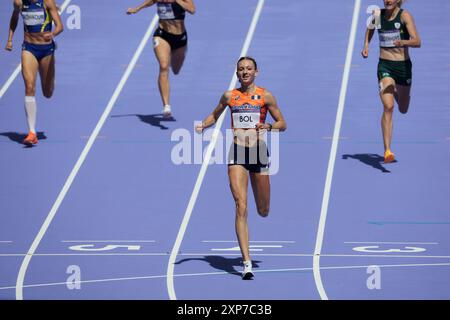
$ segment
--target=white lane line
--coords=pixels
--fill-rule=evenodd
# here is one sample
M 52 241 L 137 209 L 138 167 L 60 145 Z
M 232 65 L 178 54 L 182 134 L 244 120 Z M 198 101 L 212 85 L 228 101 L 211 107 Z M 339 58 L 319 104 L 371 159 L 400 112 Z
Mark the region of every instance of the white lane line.
M 369 258 L 373 257 L 378 258 L 450 258 L 450 256 L 446 255 L 401 255 L 379 254 L 323 254 L 320 256 L 325 257 L 346 257 Z
M 100 119 L 92 133 L 73 169 L 59 194 L 52 208 L 32 244 L 21 265 L 16 284 L 16 299 L 21 300 L 23 299 L 23 285 L 25 274 L 31 259 L 59 208 L 74 180 L 78 172 L 85 160 L 100 131 L 108 117 L 112 109 L 128 79 L 135 65 L 146 45 L 158 21 L 158 17 L 156 14 L 152 20 L 132 59 L 113 94 Z
M 5 240 L 4 241 L 0 241 L 0 243 L 13 243 L 13 241 Z
M 75 282 L 70 282 L 73 284 L 80 284 L 99 283 L 119 281 L 142 280 L 158 279 L 167 277 L 167 275 L 156 275 L 152 276 L 127 277 L 117 278 L 112 278 L 92 280 L 86 280 Z M 450 266 L 450 263 L 436 263 L 432 264 L 407 264 L 385 265 L 377 265 L 378 267 L 383 268 L 415 267 L 449 266 Z M 311 271 L 314 269 L 309 267 L 307 268 L 296 268 L 274 269 L 261 270 L 253 269 L 254 273 L 291 272 Z M 204 276 L 227 275 L 231 274 L 227 272 L 211 272 L 209 273 L 201 273 L 179 274 L 173 276 L 176 277 L 184 277 Z M 354 266 L 339 266 L 321 267 L 322 270 L 331 270 L 354 269 L 366 269 L 372 265 L 358 265 Z M 31 288 L 51 286 L 67 285 L 67 282 L 56 282 L 52 283 L 48 283 L 25 285 L 24 288 Z M 0 290 L 6 290 L 15 289 L 13 285 L 8 287 L 0 287 Z M 237 272 L 233 274 L 241 274 Z
M 167 256 L 171 254 L 169 252 L 141 253 L 132 253 L 128 252 L 116 253 L 106 253 L 90 252 L 88 253 L 36 253 L 32 255 L 35 257 L 76 256 Z M 422 258 L 428 258 L 435 259 L 439 258 L 446 259 L 450 259 L 450 255 L 408 255 L 374 254 L 322 254 L 321 257 L 338 257 L 361 258 Z M 254 256 L 267 257 L 313 257 L 313 254 L 299 253 L 253 253 Z M 234 256 L 239 257 L 241 253 L 215 253 L 211 252 L 201 253 L 185 253 L 179 252 L 178 256 Z M 0 254 L 0 257 L 23 257 L 27 254 L 9 253 Z
M 324 288 L 320 273 L 320 256 L 322 248 L 326 221 L 330 194 L 333 174 L 339 139 L 347 89 L 355 41 L 359 12 L 360 12 L 361 0 L 355 0 L 352 22 L 348 45 L 342 82 L 333 136 L 332 144 L 331 148 L 325 185 L 324 190 L 320 217 L 313 260 L 314 277 L 317 289 L 320 295 L 321 299 L 326 300 L 328 299 Z
M 238 241 L 234 240 L 204 240 L 201 242 L 208 243 L 238 243 Z M 295 243 L 295 241 L 269 241 L 271 240 L 264 241 L 260 241 L 254 240 L 256 241 L 248 241 L 251 243 Z
M 360 241 L 362 242 L 345 242 L 343 243 L 350 244 L 423 244 L 436 245 L 440 243 L 432 242 L 364 242 Z
M 0 100 L 6 92 L 14 81 L 21 71 L 21 63 L 19 63 L 19 64 L 5 83 L 0 90 Z M 68 6 L 71 1 L 72 0 L 67 0 L 61 5 L 61 9 L 60 12 L 64 12 L 67 6 Z
M 258 251 L 260 252 L 264 250 L 260 248 L 283 248 L 283 246 L 279 245 L 262 245 L 254 246 L 250 245 L 249 247 L 249 251 L 253 253 Z M 211 248 L 211 251 L 240 251 L 240 249 L 237 245 L 236 247 L 230 248 Z
M 197 179 L 187 207 L 183 219 L 169 259 L 167 271 L 167 287 L 169 296 L 171 300 L 176 300 L 176 295 L 174 287 L 174 282 L 173 280 L 176 257 L 178 253 L 197 198 L 209 163 L 211 158 L 214 147 L 217 141 L 224 118 L 228 110 L 226 109 L 219 118 L 215 126 L 210 144 L 209 144 Z M 246 38 L 240 56 L 246 56 L 258 21 L 264 4 L 264 0 L 259 0 Z M 238 81 L 235 72 L 229 86 L 229 90 L 233 89 Z
M 154 243 L 157 241 L 155 240 L 61 240 L 62 243 L 78 243 L 82 242 L 97 243 L 110 243 L 114 242 L 129 243 Z
M 0 90 L 0 100 L 9 88 L 13 82 L 17 77 L 21 71 L 21 64 L 19 64 L 8 79 L 7 80 L 6 82 Z

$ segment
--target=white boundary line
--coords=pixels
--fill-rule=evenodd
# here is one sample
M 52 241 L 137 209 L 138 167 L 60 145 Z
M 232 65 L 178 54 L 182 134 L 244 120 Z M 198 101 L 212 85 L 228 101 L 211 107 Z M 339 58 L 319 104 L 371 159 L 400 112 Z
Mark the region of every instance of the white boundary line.
M 174 285 L 174 264 L 190 219 L 201 186 L 215 145 L 226 113 L 228 112 L 226 108 L 216 123 L 211 141 L 208 147 L 197 179 L 187 207 L 176 239 L 168 262 L 167 275 L 167 287 L 169 296 L 171 300 L 177 300 Z M 245 56 L 247 53 L 258 21 L 264 4 L 264 0 L 259 0 L 246 38 L 240 56 Z M 229 86 L 229 90 L 233 89 L 237 82 L 236 74 L 233 74 L 231 82 Z
M 130 253 L 129 252 L 113 253 L 83 252 L 85 253 L 36 253 L 32 255 L 35 257 L 82 256 L 167 256 L 171 253 L 165 252 Z M 400 258 L 425 259 L 450 259 L 450 255 L 401 255 L 379 254 L 321 254 L 321 257 L 334 257 L 357 258 L 393 258 L 391 259 Z M 313 254 L 299 253 L 262 253 L 254 252 L 251 256 L 270 257 L 313 257 Z M 232 253 L 224 252 L 219 253 L 215 252 L 199 253 L 192 252 L 190 253 L 178 253 L 178 256 L 237 256 L 235 257 L 241 256 L 239 252 Z M 11 253 L 2 253 L 0 257 L 25 257 L 27 254 Z
M 61 240 L 62 243 L 79 243 L 83 242 L 96 243 L 109 243 L 113 242 L 130 243 L 154 243 L 157 241 L 155 240 Z
M 64 185 L 50 211 L 46 219 L 40 229 L 21 265 L 16 284 L 16 299 L 21 300 L 23 299 L 23 288 L 24 278 L 30 261 L 53 219 L 73 182 L 78 172 L 85 160 L 89 152 L 112 109 L 136 64 L 150 37 L 158 21 L 158 17 L 156 14 L 153 18 L 151 23 L 139 45 L 132 59 L 114 92 L 99 121 L 90 136 L 88 141 Z
M 21 64 L 19 64 L 16 68 L 3 86 L 0 91 L 0 100 L 6 92 L 14 81 L 21 71 Z
M 75 282 L 71 282 L 71 284 L 80 284 L 97 283 L 119 281 L 141 280 L 158 279 L 167 277 L 167 275 L 156 275 L 152 276 L 127 277 L 119 278 L 114 278 L 91 280 L 87 280 Z M 384 265 L 378 265 L 376 266 L 382 268 L 415 267 L 421 267 L 444 266 L 450 266 L 450 263 L 434 263 L 432 264 L 406 264 Z M 293 268 L 281 269 L 253 270 L 256 273 L 285 272 L 311 271 L 313 268 L 310 267 L 306 268 Z M 355 266 L 341 266 L 321 267 L 322 270 L 331 270 L 354 269 L 365 269 L 374 265 L 357 265 Z M 208 273 L 201 273 L 179 274 L 173 276 L 175 277 L 182 277 L 205 276 L 226 275 L 230 274 L 227 272 L 212 272 Z M 30 288 L 50 286 L 67 285 L 67 282 L 56 282 L 54 283 L 47 283 L 27 285 L 23 286 L 26 288 Z M 14 285 L 9 287 L 0 287 L 0 290 L 6 290 L 15 289 Z
M 357 241 L 359 242 L 354 241 L 356 242 L 343 242 L 346 244 L 421 244 L 432 245 L 436 245 L 440 243 L 432 242 L 365 242 Z
M 321 298 L 322 300 L 329 300 L 324 289 L 320 273 L 320 257 L 323 241 L 327 214 L 330 194 L 333 174 L 339 139 L 342 120 L 348 83 L 352 58 L 360 9 L 361 4 L 361 0 L 355 0 L 351 29 L 349 39 L 341 88 L 333 136 L 332 145 L 330 152 L 328 167 L 323 197 L 320 217 L 313 260 L 314 279 Z
M 19 64 L 8 79 L 0 90 L 0 100 L 6 92 L 14 81 L 21 71 L 21 63 L 19 63 Z M 72 0 L 67 0 L 62 4 L 60 13 L 64 12 L 67 6 L 68 6 L 71 1 Z
M 286 241 L 278 240 L 274 241 L 268 240 L 259 240 L 261 241 L 255 240 L 251 241 L 251 240 L 248 242 L 253 243 L 295 243 L 295 241 Z M 204 240 L 201 242 L 208 243 L 238 243 L 238 241 L 234 240 Z

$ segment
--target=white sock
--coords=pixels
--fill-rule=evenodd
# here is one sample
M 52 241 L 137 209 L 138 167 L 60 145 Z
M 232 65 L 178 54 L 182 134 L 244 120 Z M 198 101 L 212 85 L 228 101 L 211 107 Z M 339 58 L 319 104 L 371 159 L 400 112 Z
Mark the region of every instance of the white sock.
M 244 261 L 243 263 L 245 267 L 250 267 L 251 268 L 252 267 L 252 263 L 251 260 L 249 261 Z
M 36 133 L 35 127 L 36 123 L 36 119 L 37 107 L 36 100 L 34 96 L 25 96 L 25 110 L 27 119 L 28 127 L 30 132 Z

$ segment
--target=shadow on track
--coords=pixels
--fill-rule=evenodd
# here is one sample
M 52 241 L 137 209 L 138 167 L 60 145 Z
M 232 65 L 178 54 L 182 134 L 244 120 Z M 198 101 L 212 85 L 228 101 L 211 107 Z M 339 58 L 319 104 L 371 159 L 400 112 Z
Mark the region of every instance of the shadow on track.
M 115 115 L 111 116 L 111 118 L 132 117 L 136 117 L 141 121 L 152 126 L 160 128 L 161 130 L 165 130 L 170 129 L 162 124 L 164 122 L 174 122 L 177 120 L 176 119 L 172 117 L 164 118 L 162 114 L 152 114 L 148 115 L 132 114 L 127 114 L 125 115 Z
M 203 261 L 209 263 L 210 266 L 218 270 L 224 271 L 231 274 L 241 277 L 241 272 L 236 270 L 234 267 L 243 267 L 242 257 L 234 258 L 227 258 L 220 256 L 205 256 L 202 258 L 192 258 L 182 259 L 174 264 L 179 264 L 190 261 Z M 253 268 L 259 268 L 258 264 L 262 261 L 252 260 Z
M 344 154 L 346 155 L 342 155 L 342 160 L 346 160 L 349 158 L 355 159 L 365 164 L 381 171 L 384 173 L 389 173 L 392 172 L 388 170 L 381 164 L 384 164 L 384 157 L 381 156 L 377 154 L 352 154 L 354 155 Z M 393 163 L 397 162 L 395 159 Z
M 8 138 L 12 141 L 17 143 L 22 144 L 23 141 L 27 135 L 28 134 L 24 134 L 16 132 L 2 132 L 1 134 L 0 132 L 0 136 L 4 136 Z M 45 132 L 37 132 L 38 141 L 39 140 L 43 140 L 47 139 L 47 138 L 44 133 Z M 33 146 L 23 146 L 26 148 L 30 148 Z

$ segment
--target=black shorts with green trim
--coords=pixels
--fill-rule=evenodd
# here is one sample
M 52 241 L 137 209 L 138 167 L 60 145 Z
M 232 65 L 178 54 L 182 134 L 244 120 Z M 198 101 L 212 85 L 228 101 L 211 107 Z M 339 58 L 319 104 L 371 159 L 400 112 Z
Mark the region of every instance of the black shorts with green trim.
M 412 80 L 412 63 L 410 59 L 402 61 L 396 61 L 381 59 L 379 59 L 378 67 L 377 71 L 378 81 L 382 80 L 384 78 L 389 77 L 394 79 L 396 84 L 406 86 L 411 86 Z

